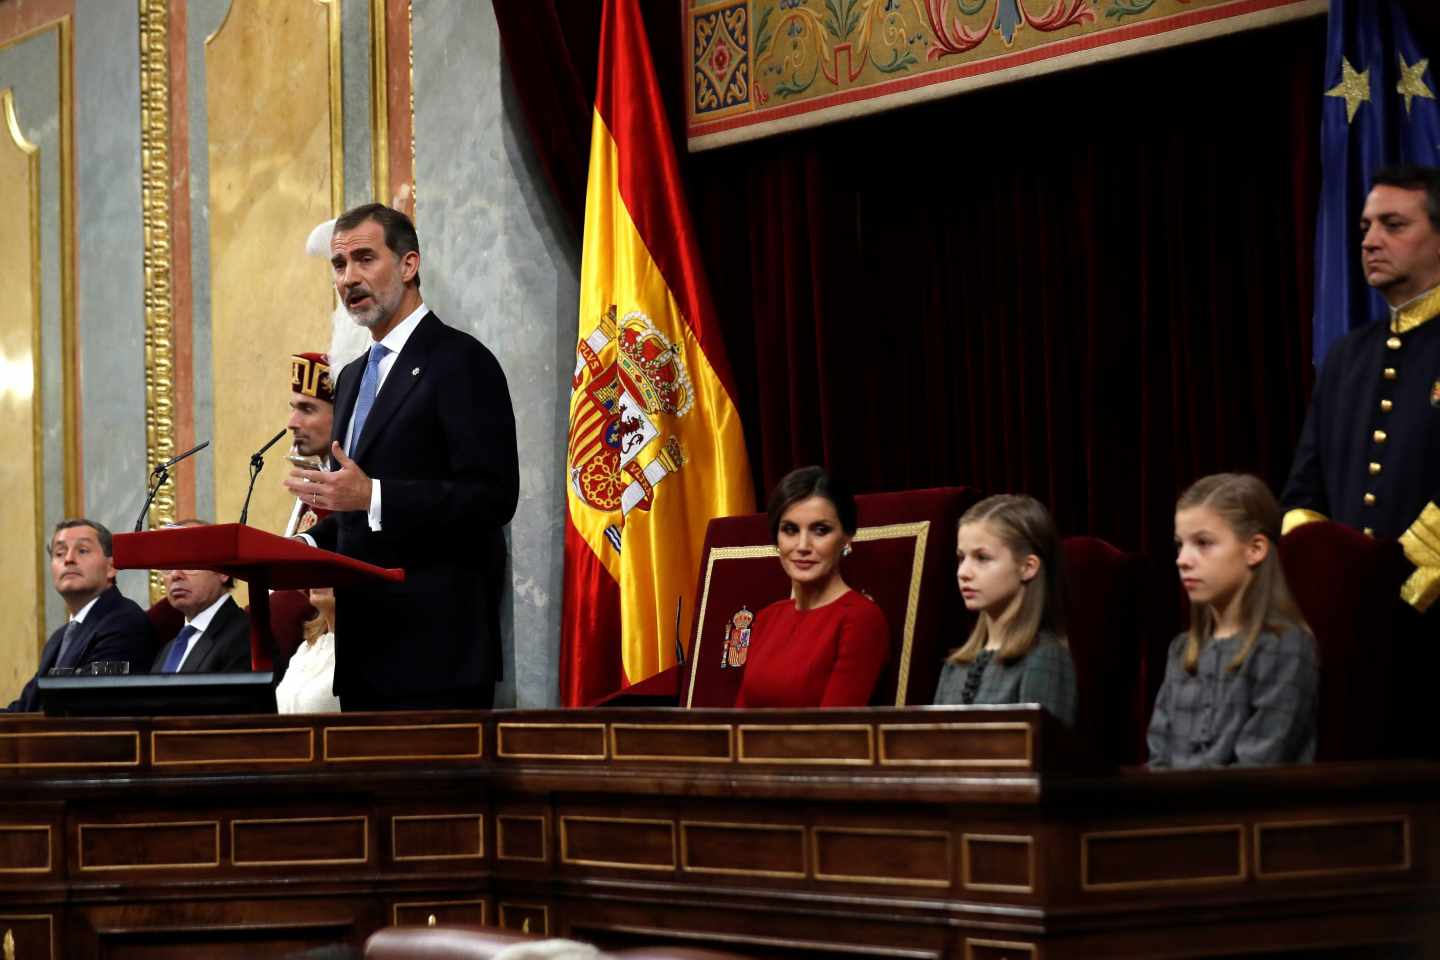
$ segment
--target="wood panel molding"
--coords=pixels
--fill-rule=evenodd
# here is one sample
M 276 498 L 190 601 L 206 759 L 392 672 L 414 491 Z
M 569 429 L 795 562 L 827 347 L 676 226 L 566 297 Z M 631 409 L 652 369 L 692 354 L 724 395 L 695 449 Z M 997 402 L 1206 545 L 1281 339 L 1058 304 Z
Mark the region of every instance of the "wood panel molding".
M 480 759 L 483 755 L 483 726 L 477 722 L 440 724 L 380 725 L 368 726 L 325 726 L 323 733 L 323 755 L 326 762 L 345 763 Z
M 1245 830 L 1241 823 L 1094 832 L 1081 835 L 1081 887 L 1088 891 L 1146 890 L 1159 887 L 1243 882 L 1247 876 Z
M 365 816 L 338 816 L 252 819 L 237 819 L 231 822 L 231 861 L 234 866 L 301 866 L 363 864 L 369 860 L 369 819 Z
M 484 815 L 480 813 L 436 813 L 438 814 L 396 815 L 391 817 L 391 859 L 395 862 L 417 862 L 483 859 L 485 853 L 484 840 Z
M 502 759 L 530 759 L 603 761 L 607 757 L 605 723 L 527 723 L 502 721 L 497 724 L 497 756 Z
M 220 822 L 216 820 L 164 821 L 133 823 L 79 823 L 76 829 L 77 866 L 81 872 L 163 870 L 216 868 L 220 866 Z

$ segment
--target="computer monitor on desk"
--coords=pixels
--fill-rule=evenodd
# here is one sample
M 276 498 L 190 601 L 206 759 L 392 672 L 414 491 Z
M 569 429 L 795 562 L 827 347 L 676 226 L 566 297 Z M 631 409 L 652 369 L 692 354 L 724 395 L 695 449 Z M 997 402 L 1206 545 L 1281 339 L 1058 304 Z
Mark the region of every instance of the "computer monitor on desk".
M 40 677 L 37 682 L 43 711 L 48 716 L 155 716 L 245 714 L 275 714 L 274 675 L 270 672 L 236 673 L 152 674 L 101 676 Z

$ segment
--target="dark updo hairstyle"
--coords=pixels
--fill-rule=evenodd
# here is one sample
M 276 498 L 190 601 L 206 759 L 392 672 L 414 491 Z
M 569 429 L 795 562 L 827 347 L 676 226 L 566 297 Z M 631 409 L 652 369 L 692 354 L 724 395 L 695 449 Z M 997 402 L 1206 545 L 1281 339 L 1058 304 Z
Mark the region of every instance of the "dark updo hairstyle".
M 812 497 L 819 497 L 829 501 L 833 506 L 844 533 L 854 536 L 857 528 L 857 511 L 854 499 L 847 487 L 819 465 L 799 468 L 786 475 L 770 493 L 767 509 L 772 542 L 778 541 L 778 530 L 783 514 L 794 504 Z

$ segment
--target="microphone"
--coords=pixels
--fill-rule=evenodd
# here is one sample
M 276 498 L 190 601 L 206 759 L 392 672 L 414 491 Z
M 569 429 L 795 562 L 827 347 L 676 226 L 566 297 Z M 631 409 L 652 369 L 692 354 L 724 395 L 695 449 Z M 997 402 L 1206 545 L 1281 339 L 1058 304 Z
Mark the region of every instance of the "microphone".
M 248 508 L 256 481 L 263 467 L 263 454 L 287 434 L 287 429 L 283 428 L 279 432 L 262 446 L 250 459 L 250 478 L 246 496 L 239 519 L 240 525 L 245 525 L 248 518 Z
M 151 474 L 153 482 L 147 493 L 146 499 L 134 526 L 134 532 L 141 532 L 149 509 L 160 488 L 169 478 L 169 468 L 197 453 L 209 445 L 209 440 L 200 443 L 186 451 L 156 466 Z
M 169 468 L 193 455 L 208 446 L 210 442 L 208 440 L 200 443 L 186 451 L 157 466 L 152 474 Z
M 262 446 L 252 457 L 252 461 L 263 456 L 264 453 L 287 434 L 287 429 L 283 428 L 279 432 Z

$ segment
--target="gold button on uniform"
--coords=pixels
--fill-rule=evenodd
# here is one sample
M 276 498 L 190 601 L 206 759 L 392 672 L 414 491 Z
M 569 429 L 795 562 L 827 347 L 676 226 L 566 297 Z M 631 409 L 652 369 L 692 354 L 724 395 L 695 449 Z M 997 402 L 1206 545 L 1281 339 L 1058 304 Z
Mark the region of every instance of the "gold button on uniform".
M 1363 500 L 1366 506 L 1373 506 L 1376 502 L 1376 496 L 1372 493 L 1368 492 L 1364 494 Z
M 1373 476 L 1380 474 L 1382 470 L 1382 465 L 1378 462 L 1369 462 L 1369 474 Z
M 1373 528 L 1365 527 L 1362 532 L 1367 536 L 1373 536 L 1374 534 Z
M 1393 336 L 1387 339 L 1386 344 L 1387 347 L 1392 350 L 1398 350 L 1402 347 L 1402 342 L 1400 338 L 1395 336 Z
M 1386 432 L 1382 430 L 1376 430 L 1373 434 L 1373 442 L 1382 444 L 1386 442 L 1387 438 Z
M 1386 367 L 1383 371 L 1383 376 L 1385 380 L 1393 381 L 1397 379 L 1397 370 L 1393 367 Z
M 1393 402 L 1389 399 L 1382 399 L 1380 402 L 1380 408 L 1382 412 L 1389 413 L 1393 408 Z

